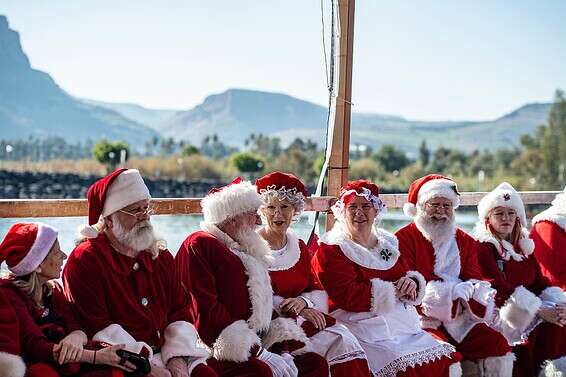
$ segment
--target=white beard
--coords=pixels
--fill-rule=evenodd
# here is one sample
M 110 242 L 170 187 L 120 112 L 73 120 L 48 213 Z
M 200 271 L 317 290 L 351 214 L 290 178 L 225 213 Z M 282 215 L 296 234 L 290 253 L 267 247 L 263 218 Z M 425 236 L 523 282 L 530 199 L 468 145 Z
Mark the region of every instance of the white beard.
M 430 241 L 434 244 L 444 243 L 454 237 L 456 229 L 455 217 L 453 212 L 445 221 L 435 222 L 427 218 L 426 213 L 417 206 L 417 214 L 414 220 L 416 226 L 426 239 Z
M 138 223 L 131 230 L 126 230 L 116 217 L 113 222 L 112 232 L 118 241 L 122 244 L 138 252 L 141 251 L 149 251 L 155 258 L 160 250 L 158 249 L 164 248 L 164 242 L 155 231 L 150 221 L 148 220 Z
M 235 236 L 235 240 L 241 247 L 241 251 L 252 256 L 268 265 L 272 263 L 271 251 L 266 240 L 259 235 L 255 230 L 256 226 L 246 226 L 239 228 Z

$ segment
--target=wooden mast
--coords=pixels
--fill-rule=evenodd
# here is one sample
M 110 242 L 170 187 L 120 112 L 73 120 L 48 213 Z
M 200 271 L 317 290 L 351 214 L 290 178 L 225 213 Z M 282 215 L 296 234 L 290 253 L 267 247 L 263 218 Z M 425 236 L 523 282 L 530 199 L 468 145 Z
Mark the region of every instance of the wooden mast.
M 339 193 L 340 187 L 348 181 L 349 171 L 349 154 L 351 110 L 352 76 L 354 31 L 354 20 L 355 0 L 338 0 L 338 11 L 340 28 L 338 94 L 336 100 L 336 106 L 333 130 L 332 148 L 329 160 L 327 194 L 331 196 L 337 197 Z M 330 229 L 334 222 L 333 216 L 329 214 L 326 221 L 326 230 Z

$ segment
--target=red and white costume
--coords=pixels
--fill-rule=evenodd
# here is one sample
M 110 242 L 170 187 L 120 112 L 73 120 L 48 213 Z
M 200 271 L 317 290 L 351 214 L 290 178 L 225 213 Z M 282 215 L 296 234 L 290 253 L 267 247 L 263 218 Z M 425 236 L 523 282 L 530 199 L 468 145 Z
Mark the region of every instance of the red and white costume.
M 557 304 L 566 302 L 566 296 L 560 287 L 551 287 L 548 279 L 542 275 L 539 265 L 533 255 L 534 243 L 529 239 L 523 202 L 512 186 L 504 182 L 482 199 L 477 207 L 481 218 L 474 230 L 474 236 L 481 242 L 478 252 L 478 260 L 485 277 L 492 281 L 492 286 L 497 290 L 496 303 L 500 310 L 493 326 L 505 335 L 511 345 L 515 345 L 514 350 L 517 357 L 516 374 L 524 376 L 535 376 L 545 360 L 552 360 L 566 355 L 566 328 L 542 321 L 536 314 L 540 307 L 552 307 Z M 521 235 L 517 245 L 495 237 L 486 223 L 489 211 L 497 207 L 505 207 L 514 209 L 518 215 L 519 221 L 522 228 Z
M 287 243 L 283 249 L 270 251 L 273 261 L 269 268 L 272 285 L 274 293 L 273 299 L 275 308 L 278 308 L 284 299 L 289 298 L 302 297 L 312 303 L 314 309 L 324 313 L 328 313 L 328 295 L 317 282 L 312 270 L 310 256 L 305 243 L 292 232 L 287 231 Z M 343 324 L 336 324 L 336 320 L 325 314 L 327 326 L 324 330 L 317 330 L 313 324 L 298 315 L 297 320 L 309 338 L 309 349 L 325 357 L 330 367 L 332 376 L 368 376 L 369 373 L 365 353 L 355 336 Z
M 131 169 L 120 169 L 94 183 L 88 191 L 89 213 L 89 227 L 85 233 L 95 237 L 84 240 L 71 252 L 63 271 L 63 280 L 67 297 L 73 304 L 80 323 L 89 338 L 111 344 L 125 344 L 128 350 L 138 353 L 148 353 L 152 364 L 164 368 L 170 359 L 176 357 L 188 357 L 189 372 L 194 376 L 216 375 L 203 363 L 210 355 L 210 351 L 200 340 L 189 314 L 189 299 L 176 271 L 173 257 L 168 250 L 160 250 L 157 255 L 143 251 L 132 257 L 119 253 L 112 247 L 106 234 L 98 232 L 92 225 L 97 223 L 103 213 L 109 214 L 123 207 L 149 197 L 149 193 L 138 172 Z
M 395 236 L 381 229 L 375 228 L 373 232 L 378 241 L 376 249 L 367 249 L 348 238 L 341 224 L 337 222 L 332 229 L 321 238 L 319 248 L 313 260 L 313 266 L 318 278 L 329 295 L 329 308 L 332 315 L 355 335 L 366 352 L 371 371 L 375 376 L 420 375 L 448 376 L 450 365 L 459 360 L 450 358 L 456 349 L 449 344 L 438 340 L 420 328 L 418 315 L 414 306 L 421 301 L 424 291 L 424 280 L 418 272 L 405 272 L 398 263 L 399 251 Z M 413 302 L 396 299 L 393 282 L 405 275 L 418 282 L 418 298 Z M 455 373 L 460 368 L 456 363 Z
M 420 309 L 421 315 L 421 326 L 436 335 L 449 340 L 462 355 L 464 360 L 476 363 L 470 367 L 484 370 L 490 376 L 511 376 L 514 358 L 504 336 L 487 326 L 493 315 L 495 291 L 485 279 L 478 264 L 477 255 L 478 243 L 464 231 L 456 228 L 453 237 L 447 237 L 446 241 L 432 243 L 425 231 L 414 222 L 405 226 L 396 232 L 401 254 L 401 262 L 405 269 L 418 271 L 423 275 L 427 285 Z M 403 211 L 409 216 L 421 216 L 417 211 L 417 206 L 423 206 L 430 198 L 443 197 L 451 200 L 454 208 L 458 207 L 459 201 L 456 185 L 451 179 L 438 175 L 428 175 L 414 182 L 411 186 L 407 203 Z M 466 281 L 472 283 L 474 288 L 472 296 L 467 302 L 455 296 L 455 288 L 458 284 Z
M 533 226 L 530 235 L 535 244 L 535 256 L 540 266 L 543 275 L 547 277 L 552 285 L 561 287 L 564 291 L 566 288 L 566 247 L 566 187 L 565 191 L 557 196 L 552 203 L 552 206 L 534 217 L 532 221 Z
M 261 202 L 253 185 L 235 180 L 232 184 L 220 190 L 213 191 L 202 202 L 205 221 L 201 223 L 201 231 L 194 232 L 183 242 L 176 256 L 176 264 L 182 283 L 189 288 L 192 299 L 192 311 L 195 317 L 195 325 L 203 341 L 211 348 L 214 364 L 226 369 L 235 364 L 247 364 L 251 368 L 268 368 L 262 375 L 270 375 L 269 367 L 254 356 L 260 346 L 273 351 L 293 351 L 294 361 L 300 376 L 328 376 L 328 366 L 324 358 L 303 348 L 309 339 L 292 318 L 273 317 L 273 295 L 268 269 L 271 262 L 268 244 L 257 235 L 257 245 L 244 248 L 215 225 L 235 215 L 259 209 Z M 244 370 L 250 376 L 256 374 L 253 370 Z M 289 343 L 300 344 L 290 348 Z
M 13 308 L 8 300 L 4 296 L 2 292 L 0 292 L 0 370 L 12 377 L 23 377 L 26 371 L 26 367 L 20 355 L 19 324 L 18 318 Z

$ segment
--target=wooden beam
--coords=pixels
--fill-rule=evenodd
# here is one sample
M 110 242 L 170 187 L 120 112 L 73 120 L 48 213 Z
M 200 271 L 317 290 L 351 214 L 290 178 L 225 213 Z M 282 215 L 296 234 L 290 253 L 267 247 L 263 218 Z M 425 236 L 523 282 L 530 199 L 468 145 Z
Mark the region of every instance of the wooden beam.
M 87 199 L 0 199 L 0 218 L 30 218 L 53 217 L 75 217 L 87 215 Z M 197 215 L 201 213 L 200 198 L 176 198 L 166 199 L 158 198 L 152 200 L 157 215 Z M 534 192 L 519 192 L 524 204 L 549 204 L 560 191 L 542 191 Z M 336 197 L 325 196 L 307 198 L 305 205 L 305 211 L 315 211 L 326 212 L 336 200 Z M 383 194 L 379 196 L 390 209 L 401 208 L 406 201 L 407 194 Z M 475 206 L 487 192 L 463 192 L 461 198 L 461 206 Z
M 331 153 L 329 158 L 327 194 L 330 196 L 338 196 L 340 188 L 348 181 L 349 171 L 349 155 L 350 133 L 351 109 L 352 77 L 354 30 L 354 22 L 355 0 L 338 0 L 338 11 L 341 34 L 340 33 L 339 52 L 339 68 L 338 91 L 336 100 L 335 119 L 333 127 L 333 136 Z M 333 216 L 329 215 L 326 221 L 326 229 L 331 228 L 334 221 Z

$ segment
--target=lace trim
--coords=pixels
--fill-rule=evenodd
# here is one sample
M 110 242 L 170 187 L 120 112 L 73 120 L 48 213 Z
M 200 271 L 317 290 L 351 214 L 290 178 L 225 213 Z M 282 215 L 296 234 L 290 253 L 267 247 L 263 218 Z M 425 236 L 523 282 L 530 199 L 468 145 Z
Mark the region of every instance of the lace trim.
M 328 364 L 331 365 L 347 362 L 348 362 L 355 359 L 365 359 L 367 358 L 365 352 L 362 350 L 357 350 L 359 351 L 355 351 L 341 355 L 330 360 L 328 360 Z
M 405 355 L 398 359 L 394 360 L 376 373 L 372 371 L 373 377 L 395 377 L 400 372 L 405 372 L 407 368 L 409 368 L 422 365 L 432 361 L 438 360 L 445 356 L 449 357 L 456 349 L 450 344 L 443 343 L 432 348 L 423 350 L 416 353 Z

